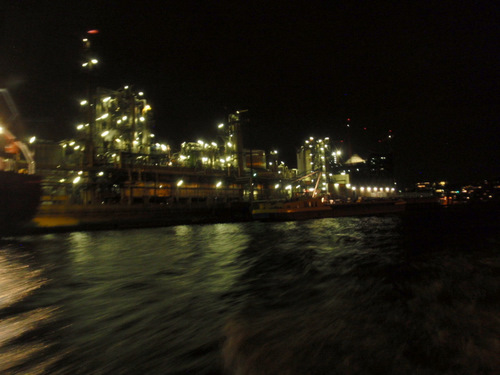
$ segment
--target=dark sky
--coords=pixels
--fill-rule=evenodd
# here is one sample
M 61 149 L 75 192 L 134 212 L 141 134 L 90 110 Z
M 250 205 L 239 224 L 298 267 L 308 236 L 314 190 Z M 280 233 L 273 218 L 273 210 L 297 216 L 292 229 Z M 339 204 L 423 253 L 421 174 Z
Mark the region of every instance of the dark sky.
M 25 132 L 56 140 L 73 134 L 78 118 L 78 101 L 85 91 L 85 79 L 80 67 L 81 40 L 89 29 L 101 30 L 94 40 L 96 56 L 100 61 L 96 81 L 100 86 L 115 89 L 127 84 L 144 91 L 155 112 L 156 134 L 176 148 L 183 141 L 215 138 L 216 126 L 228 113 L 237 109 L 249 109 L 249 120 L 244 143 L 255 148 L 277 148 L 290 165 L 296 167 L 295 150 L 308 136 L 328 136 L 335 141 L 346 140 L 346 119 L 351 118 L 352 150 L 364 156 L 371 151 L 391 148 L 395 154 L 398 178 L 402 182 L 445 179 L 456 183 L 500 176 L 499 87 L 499 5 L 494 1 L 399 1 L 395 2 L 309 1 L 305 2 L 201 1 L 17 1 L 2 6 L 0 33 L 0 85 L 9 89 L 23 116 Z M 390 129 L 394 137 L 391 143 L 377 141 L 386 137 Z

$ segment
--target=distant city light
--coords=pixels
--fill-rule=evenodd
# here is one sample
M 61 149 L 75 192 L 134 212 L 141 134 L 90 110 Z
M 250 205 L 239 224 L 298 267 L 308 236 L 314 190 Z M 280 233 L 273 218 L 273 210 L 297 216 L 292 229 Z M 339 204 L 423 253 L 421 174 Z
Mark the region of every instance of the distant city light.
M 224 124 L 222 123 L 218 125 L 218 127 L 219 129 L 224 127 Z
M 73 180 L 73 184 L 77 184 L 81 179 L 81 178 L 82 177 L 78 176 Z
M 87 100 L 82 100 L 80 103 L 81 106 L 83 106 L 89 103 L 88 102 Z
M 98 34 L 99 32 L 99 30 L 95 29 L 93 29 L 86 32 L 89 34 Z
M 179 187 L 183 184 L 183 180 L 179 180 L 177 183 L 178 188 Z
M 217 181 L 216 187 L 220 187 L 222 184 L 222 183 L 220 180 L 218 183 Z
M 36 137 L 34 136 L 33 136 L 29 139 L 29 143 L 31 144 L 35 142 L 36 141 Z

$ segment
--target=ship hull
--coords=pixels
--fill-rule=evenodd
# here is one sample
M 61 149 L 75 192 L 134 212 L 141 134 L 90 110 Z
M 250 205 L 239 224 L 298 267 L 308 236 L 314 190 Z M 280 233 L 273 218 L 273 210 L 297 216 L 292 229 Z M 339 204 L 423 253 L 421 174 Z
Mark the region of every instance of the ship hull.
M 29 222 L 34 216 L 40 203 L 41 195 L 41 178 L 36 175 L 13 173 L 15 172 L 0 171 L 0 236 L 8 235 L 16 232 Z
M 336 217 L 351 216 L 377 215 L 395 213 L 404 211 L 406 206 L 404 201 L 386 200 L 379 200 L 377 201 L 354 203 L 316 205 L 312 207 L 300 206 L 292 207 L 287 203 L 280 205 L 275 203 L 271 205 L 260 205 L 252 210 L 252 216 L 254 220 L 269 221 L 288 221 Z

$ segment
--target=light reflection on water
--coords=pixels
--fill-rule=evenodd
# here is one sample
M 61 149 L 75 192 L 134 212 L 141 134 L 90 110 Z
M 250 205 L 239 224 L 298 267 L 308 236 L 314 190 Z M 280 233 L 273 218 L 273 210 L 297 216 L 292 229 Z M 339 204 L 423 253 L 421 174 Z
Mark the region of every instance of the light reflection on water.
M 324 374 L 337 373 L 360 374 L 378 373 L 395 374 L 493 374 L 498 365 L 499 334 L 498 275 L 499 224 L 489 216 L 451 215 L 444 214 L 326 219 L 300 222 L 219 224 L 120 231 L 84 232 L 27 237 L 0 243 L 0 373 L 71 374 L 223 374 Z

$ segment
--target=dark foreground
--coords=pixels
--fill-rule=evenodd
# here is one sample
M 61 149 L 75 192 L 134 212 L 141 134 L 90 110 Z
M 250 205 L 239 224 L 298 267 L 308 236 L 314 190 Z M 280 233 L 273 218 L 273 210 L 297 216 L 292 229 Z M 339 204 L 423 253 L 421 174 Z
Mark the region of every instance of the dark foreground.
M 78 232 L 27 236 L 1 240 L 0 245 L 0 374 L 393 374 L 496 374 L 499 367 L 500 305 L 498 294 L 500 283 L 500 220 L 496 208 L 469 208 L 454 210 L 408 212 L 397 216 L 347 217 L 295 222 L 271 223 L 250 222 L 229 224 L 189 225 L 119 231 Z

